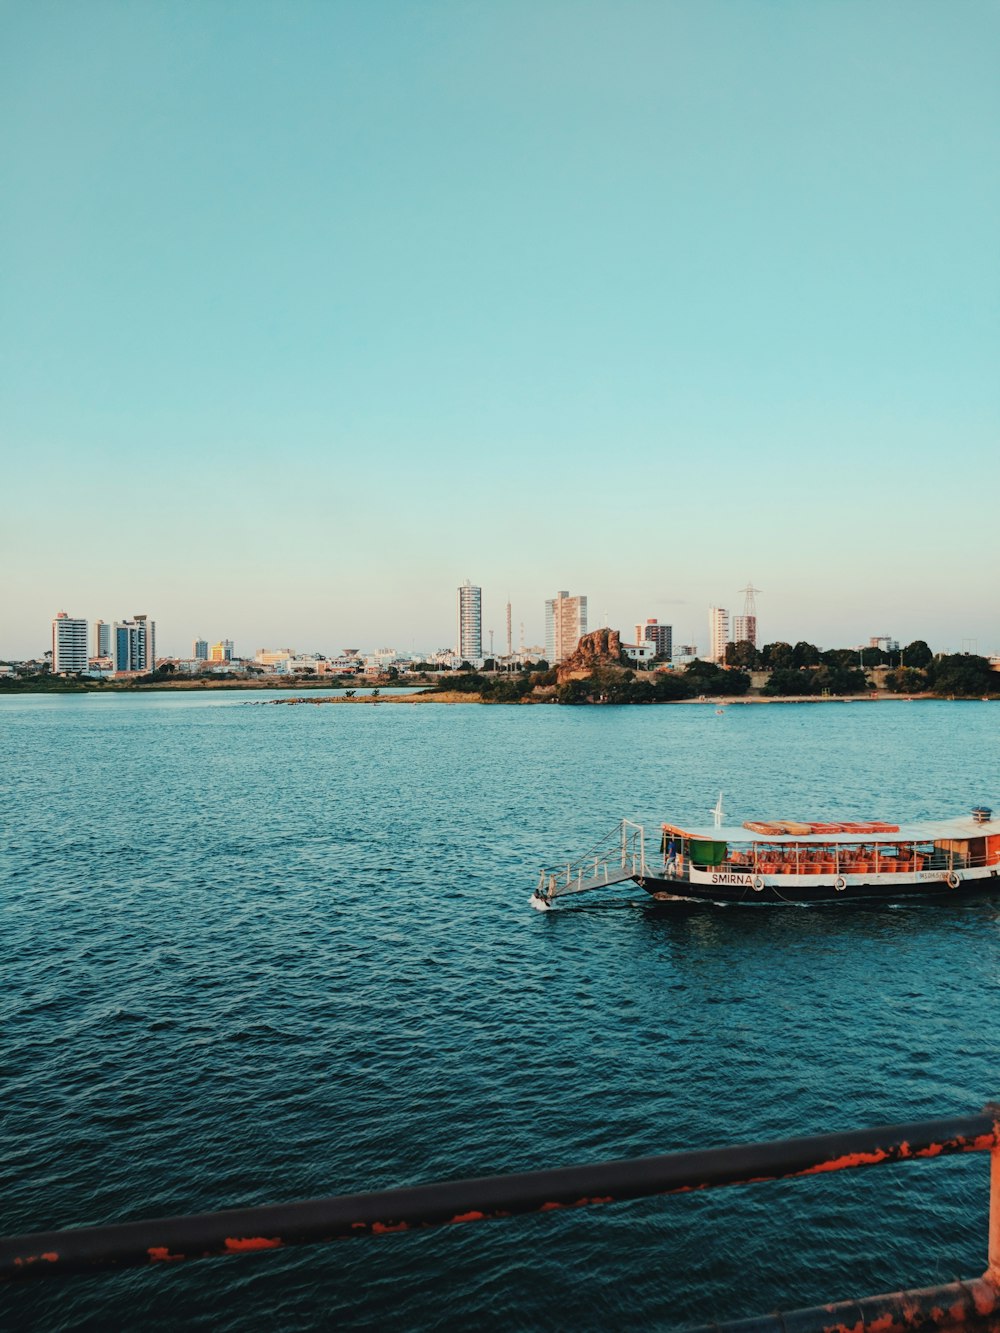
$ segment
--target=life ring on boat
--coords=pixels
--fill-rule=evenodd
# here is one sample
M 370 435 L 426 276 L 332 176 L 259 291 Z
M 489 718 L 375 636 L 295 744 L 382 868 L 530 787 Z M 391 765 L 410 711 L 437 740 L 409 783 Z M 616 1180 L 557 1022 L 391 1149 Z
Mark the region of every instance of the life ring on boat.
M 835 881 L 834 885 L 836 892 L 843 892 L 846 888 L 846 879 L 842 876 L 838 876 Z
M 764 887 L 764 879 L 758 875 L 752 878 L 751 883 L 755 892 L 761 892 Z
M 947 879 L 947 883 L 950 888 L 954 889 L 958 887 L 961 882 L 961 876 L 953 870 L 949 872 Z

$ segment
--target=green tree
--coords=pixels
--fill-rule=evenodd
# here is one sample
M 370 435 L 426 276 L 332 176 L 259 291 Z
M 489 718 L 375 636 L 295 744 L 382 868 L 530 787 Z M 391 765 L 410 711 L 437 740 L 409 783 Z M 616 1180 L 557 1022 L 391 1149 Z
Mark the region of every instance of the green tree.
M 812 695 L 819 692 L 815 687 L 812 673 L 788 667 L 774 669 L 762 690 L 763 694 L 769 696 L 785 696 Z
M 798 667 L 815 667 L 819 665 L 820 659 L 819 651 L 816 645 L 803 641 L 798 641 L 793 649 L 794 665 Z
M 669 702 L 691 697 L 692 692 L 691 687 L 684 677 L 678 673 L 668 672 L 660 672 L 655 675 L 653 684 L 655 697 L 658 702 Z
M 551 686 L 557 684 L 557 673 L 555 669 L 546 667 L 543 669 L 533 672 L 529 678 L 533 688 Z
M 821 665 L 846 669 L 856 669 L 860 663 L 857 649 L 841 648 L 828 650 L 821 654 Z
M 517 673 L 512 675 L 505 675 L 488 684 L 483 690 L 484 696 L 497 703 L 515 703 L 520 701 L 531 689 L 530 679 L 522 673 Z
M 908 666 L 904 666 L 895 671 L 891 671 L 886 675 L 885 682 L 887 689 L 892 692 L 910 694 L 924 691 L 927 687 L 927 678 L 924 672 Z
M 822 665 L 813 672 L 801 674 L 810 676 L 810 693 L 828 693 L 836 696 L 865 693 L 869 688 L 868 681 L 863 671 L 855 666 L 849 667 Z
M 932 660 L 927 673 L 931 687 L 936 694 L 945 696 L 976 697 L 998 692 L 1000 688 L 1000 678 L 992 671 L 988 659 L 972 654 L 940 655 Z
M 791 645 L 783 641 L 778 641 L 765 645 L 761 653 L 762 665 L 773 670 L 793 667 L 795 663 L 795 651 Z
M 646 704 L 653 703 L 656 697 L 653 683 L 648 677 L 638 679 L 631 683 L 627 702 L 631 703 Z
M 762 656 L 749 640 L 742 640 L 736 643 L 731 642 L 727 644 L 725 658 L 727 666 L 733 666 L 750 670 L 757 670 Z
M 927 643 L 922 640 L 916 640 L 906 646 L 902 651 L 901 655 L 902 665 L 908 668 L 913 668 L 924 671 L 930 664 L 933 659 L 933 654 Z
M 579 705 L 589 701 L 589 682 L 581 679 L 573 679 L 565 682 L 557 688 L 556 699 L 559 704 L 572 705 Z
M 625 704 L 632 701 L 635 676 L 633 672 L 620 672 L 598 669 L 591 677 L 595 697 L 602 702 L 613 704 Z
M 458 674 L 448 681 L 437 681 L 437 689 L 445 691 L 457 691 L 465 693 L 481 693 L 487 684 L 486 679 L 479 674 L 471 671 Z
M 706 662 L 696 658 L 685 669 L 684 677 L 692 695 L 716 696 L 726 694 L 742 695 L 746 693 L 750 686 L 750 677 L 744 672 L 734 669 L 726 670 L 711 662 Z

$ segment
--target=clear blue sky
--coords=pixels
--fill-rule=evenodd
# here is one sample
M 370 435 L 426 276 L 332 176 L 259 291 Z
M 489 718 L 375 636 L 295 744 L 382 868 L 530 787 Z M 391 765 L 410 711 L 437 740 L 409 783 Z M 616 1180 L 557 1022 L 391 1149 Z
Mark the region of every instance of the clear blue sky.
M 432 648 L 454 643 L 456 586 L 467 577 L 484 588 L 484 623 L 502 642 L 507 593 L 531 643 L 542 637 L 544 600 L 561 588 L 590 596 L 591 622 L 623 627 L 655 614 L 704 647 L 709 603 L 740 609 L 739 587 L 758 584 L 762 636 L 838 646 L 884 632 L 950 649 L 999 650 L 996 516 L 1000 414 L 1000 7 L 991 0 L 409 1 L 0 1 L 0 439 L 2 443 L 0 658 L 41 652 L 57 609 L 93 620 L 146 611 L 158 620 L 160 651 L 188 653 L 193 635 L 324 652 L 346 645 Z

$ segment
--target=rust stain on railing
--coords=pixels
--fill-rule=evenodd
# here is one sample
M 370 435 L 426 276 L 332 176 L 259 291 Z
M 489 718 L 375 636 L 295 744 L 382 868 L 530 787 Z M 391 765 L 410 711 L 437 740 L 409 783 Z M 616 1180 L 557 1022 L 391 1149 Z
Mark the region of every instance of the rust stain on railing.
M 420 1185 L 365 1194 L 96 1227 L 36 1233 L 0 1240 L 0 1278 L 19 1279 L 258 1253 L 352 1236 L 379 1236 L 428 1228 L 609 1204 L 645 1197 L 684 1193 L 731 1185 L 795 1179 L 852 1169 L 982 1151 L 991 1151 L 991 1200 L 987 1271 L 981 1279 L 913 1292 L 902 1292 L 725 1326 L 733 1333 L 900 1333 L 922 1324 L 953 1327 L 1000 1314 L 1000 1107 L 990 1103 L 979 1115 L 880 1127 L 776 1142 L 701 1149 L 661 1156 Z

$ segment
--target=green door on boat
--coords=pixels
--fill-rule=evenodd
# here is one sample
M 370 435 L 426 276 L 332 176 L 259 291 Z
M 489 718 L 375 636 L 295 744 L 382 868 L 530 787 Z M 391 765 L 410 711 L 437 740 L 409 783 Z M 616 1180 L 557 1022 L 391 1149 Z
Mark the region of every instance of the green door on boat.
M 690 847 L 690 856 L 693 863 L 704 866 L 713 866 L 721 864 L 725 861 L 727 852 L 727 842 L 692 840 Z

